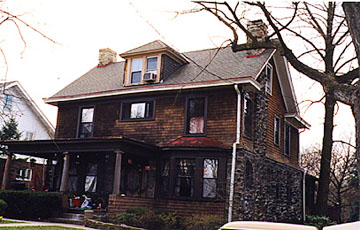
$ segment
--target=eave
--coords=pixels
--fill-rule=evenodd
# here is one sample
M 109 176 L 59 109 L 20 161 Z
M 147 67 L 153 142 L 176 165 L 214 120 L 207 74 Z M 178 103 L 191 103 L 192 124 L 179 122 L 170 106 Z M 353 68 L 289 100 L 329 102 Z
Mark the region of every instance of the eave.
M 202 81 L 182 83 L 172 84 L 161 84 L 163 83 L 155 84 L 151 84 L 133 87 L 128 87 L 123 89 L 106 91 L 96 92 L 91 93 L 66 96 L 52 97 L 44 100 L 46 103 L 55 105 L 60 102 L 67 102 L 79 100 L 93 99 L 96 98 L 113 96 L 126 95 L 131 95 L 141 93 L 148 93 L 161 92 L 182 90 L 210 88 L 214 87 L 227 86 L 237 84 L 243 85 L 243 87 L 249 90 L 260 90 L 262 86 L 259 82 L 257 82 L 253 77 L 250 76 L 246 77 L 239 77 L 217 80 Z
M 308 129 L 312 126 L 296 114 L 285 114 L 285 120 L 295 127 L 299 129 L 304 128 L 304 129 Z

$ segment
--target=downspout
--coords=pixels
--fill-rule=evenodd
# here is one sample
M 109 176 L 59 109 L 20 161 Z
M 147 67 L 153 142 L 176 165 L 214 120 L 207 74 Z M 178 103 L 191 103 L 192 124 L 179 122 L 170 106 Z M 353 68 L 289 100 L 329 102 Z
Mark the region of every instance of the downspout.
M 233 144 L 232 156 L 231 171 L 230 185 L 229 198 L 228 217 L 228 222 L 232 221 L 233 201 L 234 194 L 235 174 L 235 170 L 237 146 L 240 142 L 240 137 L 241 109 L 241 93 L 238 87 L 235 83 L 234 88 L 237 94 L 237 123 L 236 136 L 236 140 Z
M 298 162 L 299 166 L 303 171 L 304 173 L 302 183 L 302 208 L 303 218 L 303 222 L 307 221 L 306 220 L 306 201 L 305 197 L 306 193 L 305 194 L 306 177 L 307 169 L 302 167 L 301 159 L 300 144 L 300 139 L 299 142 L 298 149 L 299 153 Z

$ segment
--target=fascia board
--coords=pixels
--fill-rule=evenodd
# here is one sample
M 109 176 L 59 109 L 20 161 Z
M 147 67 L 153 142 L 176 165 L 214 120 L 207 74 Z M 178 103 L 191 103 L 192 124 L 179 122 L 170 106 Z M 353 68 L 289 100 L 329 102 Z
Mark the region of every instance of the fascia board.
M 76 95 L 72 97 L 53 98 L 44 99 L 45 102 L 49 104 L 60 102 L 73 101 L 77 100 L 92 99 L 102 97 L 115 96 L 124 95 L 128 95 L 140 93 L 149 93 L 170 91 L 203 88 L 226 86 L 237 84 L 244 84 L 248 85 L 256 90 L 261 90 L 262 85 L 256 81 L 253 77 L 248 77 L 235 80 L 225 80 L 221 82 L 215 82 L 206 84 L 202 83 L 198 84 L 195 82 L 191 84 L 177 84 L 170 87 L 167 85 L 162 86 L 156 85 L 156 87 L 138 88 L 134 88 L 108 92 L 103 92 L 97 93 L 90 95 Z

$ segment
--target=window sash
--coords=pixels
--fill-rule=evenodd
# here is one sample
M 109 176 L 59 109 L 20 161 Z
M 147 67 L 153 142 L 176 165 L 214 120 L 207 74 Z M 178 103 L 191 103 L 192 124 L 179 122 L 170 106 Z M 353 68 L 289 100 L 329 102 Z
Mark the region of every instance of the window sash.
M 158 58 L 156 57 L 148 57 L 147 60 L 147 64 L 146 71 L 153 71 L 151 72 L 155 71 L 156 73 L 157 67 Z
M 253 115 L 254 117 L 253 110 L 253 103 L 248 94 L 246 93 L 244 96 L 244 133 L 246 136 L 251 138 L 252 137 L 253 129 Z
M 149 120 L 154 119 L 155 109 L 155 102 L 154 100 L 148 101 L 141 101 L 123 102 L 121 108 L 121 120 L 124 121 L 146 120 Z
M 217 182 L 219 166 L 219 161 L 216 159 L 204 159 L 203 164 L 203 180 L 202 197 L 207 198 L 215 198 L 217 193 Z
M 274 118 L 274 144 L 278 146 L 280 145 L 280 118 L 276 116 Z
M 93 132 L 94 111 L 94 107 L 83 107 L 85 108 L 81 108 L 80 117 L 79 132 L 78 137 L 82 138 L 91 137 Z
M 285 123 L 284 128 L 284 154 L 288 156 L 290 156 L 290 153 L 291 149 L 290 151 L 291 145 L 290 141 L 291 135 L 291 126 L 289 124 Z
M 189 98 L 187 99 L 186 110 L 186 135 L 204 135 L 205 133 L 205 127 L 206 105 L 206 97 L 200 97 L 196 98 Z
M 175 189 L 175 195 L 179 197 L 193 197 L 194 191 L 194 185 L 195 165 L 195 160 L 191 159 L 179 159 L 177 162 L 176 168 Z

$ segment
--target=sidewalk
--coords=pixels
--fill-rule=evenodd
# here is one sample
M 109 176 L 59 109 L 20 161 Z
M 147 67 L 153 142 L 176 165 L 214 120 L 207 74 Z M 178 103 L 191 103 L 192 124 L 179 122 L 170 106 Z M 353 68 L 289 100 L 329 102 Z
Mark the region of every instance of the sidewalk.
M 86 229 L 91 230 L 95 228 L 89 228 L 81 225 L 77 225 L 60 223 L 44 222 L 30 221 L 18 220 L 14 219 L 10 219 L 4 218 L 4 220 L 18 221 L 23 223 L 8 223 L 0 224 L 0 229 L 3 227 L 7 227 L 30 226 L 58 226 L 74 228 L 82 229 Z

